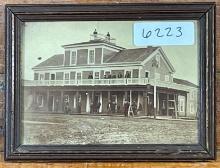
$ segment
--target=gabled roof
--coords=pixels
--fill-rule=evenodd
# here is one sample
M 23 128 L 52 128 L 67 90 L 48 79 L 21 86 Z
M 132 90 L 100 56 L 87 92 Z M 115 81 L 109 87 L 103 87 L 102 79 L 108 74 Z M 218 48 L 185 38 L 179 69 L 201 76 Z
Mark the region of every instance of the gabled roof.
M 98 39 L 96 40 L 92 40 L 84 42 L 70 44 L 64 45 L 61 46 L 65 48 L 68 47 L 82 45 L 96 44 L 100 44 L 98 43 L 103 44 L 104 43 L 105 44 L 113 46 L 121 49 L 126 49 L 122 47 L 110 42 L 108 42 L 105 40 Z
M 105 63 L 109 63 L 130 62 L 141 62 L 143 61 L 153 53 L 159 47 L 148 47 L 146 48 L 141 48 L 129 49 L 125 49 L 118 52 L 114 53 L 110 55 L 109 54 L 109 59 L 105 60 Z
M 193 83 L 190 82 L 186 80 L 175 78 L 173 78 L 173 82 L 179 84 L 188 86 L 197 88 L 198 86 Z
M 35 68 L 41 67 L 52 66 L 58 66 L 63 65 L 63 60 L 64 54 L 58 54 L 56 55 L 55 55 L 42 62 L 34 67 Z

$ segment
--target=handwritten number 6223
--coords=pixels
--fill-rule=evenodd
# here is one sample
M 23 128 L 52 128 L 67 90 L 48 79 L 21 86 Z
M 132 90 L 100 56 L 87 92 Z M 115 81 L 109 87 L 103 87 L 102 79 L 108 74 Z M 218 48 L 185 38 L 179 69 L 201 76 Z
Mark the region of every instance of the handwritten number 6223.
M 183 33 L 182 32 L 182 28 L 180 27 L 176 27 L 176 31 L 174 32 L 171 27 L 168 27 L 163 30 L 166 30 L 162 32 L 160 28 L 158 28 L 153 31 L 149 30 L 151 31 L 145 32 L 145 29 L 143 29 L 142 33 L 142 37 L 145 38 L 149 38 L 155 31 L 155 35 L 158 37 L 162 37 L 166 36 L 169 37 L 173 36 L 177 37 L 181 37 Z

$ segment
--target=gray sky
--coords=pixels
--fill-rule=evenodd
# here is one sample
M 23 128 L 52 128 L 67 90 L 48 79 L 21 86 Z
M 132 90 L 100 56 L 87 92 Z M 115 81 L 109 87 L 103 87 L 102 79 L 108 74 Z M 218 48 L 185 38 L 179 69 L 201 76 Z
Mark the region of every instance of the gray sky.
M 109 31 L 113 38 L 116 38 L 116 44 L 123 47 L 128 48 L 138 48 L 138 46 L 134 46 L 133 39 L 133 25 L 136 21 L 95 21 L 79 22 L 73 21 L 75 22 L 26 22 L 23 32 L 22 49 L 22 59 L 24 67 L 22 71 L 24 79 L 33 79 L 33 72 L 32 68 L 36 65 L 50 57 L 56 54 L 65 53 L 61 45 L 76 43 L 90 40 L 90 36 L 96 27 L 98 33 L 105 34 Z M 174 77 L 183 79 L 188 80 L 198 85 L 198 46 L 196 40 L 194 45 L 188 46 L 162 46 L 163 49 L 176 71 Z M 40 60 L 36 59 L 39 57 L 43 58 Z M 197 31 L 195 31 L 195 38 L 196 36 Z

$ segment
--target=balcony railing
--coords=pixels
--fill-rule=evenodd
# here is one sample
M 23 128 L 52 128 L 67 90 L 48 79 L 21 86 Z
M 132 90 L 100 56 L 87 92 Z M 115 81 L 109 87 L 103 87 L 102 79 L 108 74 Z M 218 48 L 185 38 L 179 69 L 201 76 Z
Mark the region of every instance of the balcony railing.
M 127 85 L 145 85 L 149 84 L 153 86 L 156 84 L 157 87 L 161 87 L 165 88 L 172 89 L 180 90 L 189 92 L 189 91 L 193 88 L 188 86 L 174 83 L 175 82 L 170 82 L 149 80 L 148 78 L 116 78 L 112 79 L 89 79 L 69 80 L 24 80 L 23 83 L 24 86 L 101 86 Z
M 25 80 L 23 85 L 26 86 L 74 86 L 72 85 L 79 86 L 85 86 L 104 85 L 145 85 L 149 83 L 149 79 L 147 78 L 116 78 L 114 79 L 87 79 L 69 80 Z

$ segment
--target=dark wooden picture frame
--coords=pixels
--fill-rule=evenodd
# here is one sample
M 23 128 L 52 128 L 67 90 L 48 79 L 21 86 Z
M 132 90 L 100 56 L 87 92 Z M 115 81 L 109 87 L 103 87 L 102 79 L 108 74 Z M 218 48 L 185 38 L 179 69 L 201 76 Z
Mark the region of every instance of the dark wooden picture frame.
M 85 161 L 144 161 L 148 160 L 155 161 L 168 161 L 189 160 L 187 161 L 198 160 L 210 160 L 215 159 L 215 101 L 215 3 L 191 3 L 187 4 L 179 3 L 174 4 L 105 4 L 73 5 L 6 5 L 5 11 L 6 19 L 5 53 L 6 61 L 6 82 L 5 99 L 6 103 L 5 108 L 5 160 L 52 160 L 61 161 L 66 160 Z M 200 35 L 200 58 L 199 62 L 200 68 L 200 90 L 199 98 L 200 102 L 199 125 L 199 143 L 191 145 L 177 144 L 179 145 L 153 144 L 139 144 L 95 145 L 21 145 L 20 140 L 21 104 L 20 100 L 21 92 L 20 88 L 21 84 L 20 75 L 21 70 L 20 59 L 20 45 L 21 41 L 20 32 L 20 27 L 23 22 L 48 21 L 92 21 L 94 20 L 99 21 L 104 20 L 108 21 L 135 20 L 198 20 L 200 25 L 199 29 Z

